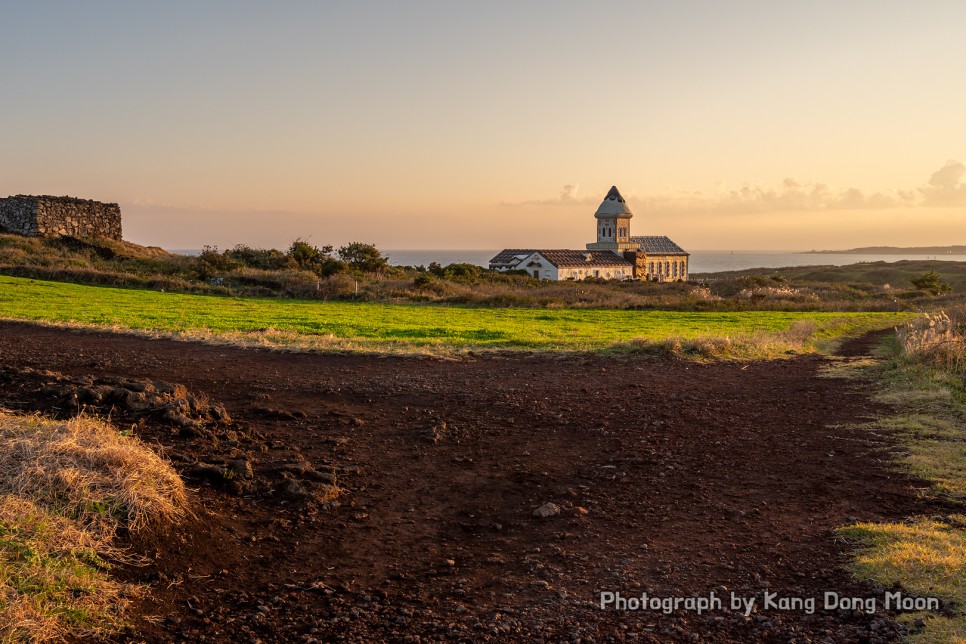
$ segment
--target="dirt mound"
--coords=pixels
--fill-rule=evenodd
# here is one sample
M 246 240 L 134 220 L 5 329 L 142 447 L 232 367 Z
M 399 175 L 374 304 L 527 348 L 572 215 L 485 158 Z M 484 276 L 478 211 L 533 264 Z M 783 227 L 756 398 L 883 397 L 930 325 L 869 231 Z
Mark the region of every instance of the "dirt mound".
M 159 448 L 198 486 L 199 521 L 169 541 L 135 544 L 153 563 L 124 573 L 152 586 L 133 640 L 373 641 L 406 637 L 435 640 L 839 641 L 888 641 L 902 633 L 889 614 L 846 610 L 762 610 L 763 593 L 822 599 L 824 591 L 868 599 L 879 592 L 853 582 L 844 567 L 847 555 L 832 529 L 854 520 L 887 520 L 936 510 L 915 496 L 916 483 L 892 470 L 882 457 L 889 443 L 852 425 L 876 412 L 861 383 L 815 377 L 824 360 L 813 355 L 766 363 L 698 365 L 682 361 L 599 356 L 501 356 L 454 363 L 421 359 L 288 354 L 1 324 L 0 356 L 15 369 L 55 369 L 75 384 L 112 378 L 184 383 L 186 391 L 223 405 L 232 422 L 209 437 L 185 436 L 159 413 L 121 410 L 122 418 L 144 418 L 132 431 Z M 737 596 L 757 598 L 759 608 L 747 616 L 726 606 L 713 612 L 600 609 L 602 590 L 637 597 Z M 0 405 L 22 409 L 42 408 L 53 400 L 0 376 Z

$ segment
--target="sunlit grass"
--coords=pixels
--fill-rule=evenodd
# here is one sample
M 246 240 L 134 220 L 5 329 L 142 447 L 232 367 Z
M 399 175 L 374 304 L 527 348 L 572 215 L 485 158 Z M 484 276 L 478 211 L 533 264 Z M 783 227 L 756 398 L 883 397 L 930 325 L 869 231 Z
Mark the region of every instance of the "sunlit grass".
M 893 325 L 898 318 L 892 313 L 843 313 L 762 311 L 740 312 L 683 312 L 588 309 L 502 309 L 402 304 L 245 299 L 90 286 L 0 276 L 0 317 L 181 335 L 187 337 L 219 336 L 259 344 L 335 350 L 405 351 L 440 353 L 449 351 L 490 349 L 576 351 L 640 348 L 641 343 L 687 342 L 701 338 L 728 339 L 738 350 L 724 348 L 726 353 L 755 355 L 749 348 L 768 338 L 791 341 L 775 351 L 814 349 L 820 343 L 826 344 L 843 335 Z M 808 326 L 808 339 L 797 338 L 796 324 Z M 694 353 L 708 353 L 710 349 L 697 347 Z
M 863 523 L 840 528 L 839 533 L 859 547 L 852 565 L 853 574 L 859 579 L 873 581 L 884 587 L 900 586 L 909 594 L 921 597 L 935 597 L 948 604 L 963 608 L 966 598 L 966 517 L 956 515 L 944 522 L 921 518 L 905 523 Z M 916 618 L 925 621 L 925 629 L 910 639 L 918 644 L 946 643 L 966 641 L 966 617 L 941 615 L 930 613 L 918 613 L 904 616 L 903 622 L 913 627 Z
M 860 545 L 852 569 L 858 579 L 874 580 L 886 588 L 898 584 L 911 593 L 922 597 L 931 596 L 962 605 L 966 602 L 966 535 L 964 531 L 966 517 L 955 516 L 944 522 L 921 518 L 905 523 L 861 523 L 839 529 L 839 534 Z

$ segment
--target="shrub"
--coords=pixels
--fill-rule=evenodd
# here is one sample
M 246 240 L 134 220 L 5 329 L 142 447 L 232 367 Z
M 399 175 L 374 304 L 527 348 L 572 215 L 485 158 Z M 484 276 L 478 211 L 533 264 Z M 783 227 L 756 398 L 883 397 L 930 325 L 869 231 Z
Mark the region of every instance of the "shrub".
M 952 287 L 948 282 L 944 282 L 939 274 L 935 271 L 929 271 L 911 279 L 911 282 L 918 288 L 929 292 L 934 295 L 942 295 L 951 291 Z
M 228 271 L 238 266 L 239 263 L 219 252 L 217 247 L 205 245 L 198 259 L 199 265 L 199 274 L 201 278 L 206 280 L 218 273 Z
M 271 271 L 294 269 L 298 268 L 298 262 L 278 249 L 258 249 L 240 244 L 224 252 L 225 256 L 240 263 L 245 267 Z

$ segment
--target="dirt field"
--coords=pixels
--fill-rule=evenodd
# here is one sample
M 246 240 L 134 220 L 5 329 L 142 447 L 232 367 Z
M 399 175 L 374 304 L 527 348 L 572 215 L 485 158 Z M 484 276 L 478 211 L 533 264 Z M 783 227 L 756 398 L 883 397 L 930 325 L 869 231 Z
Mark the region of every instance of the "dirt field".
M 589 641 L 889 641 L 900 628 L 883 612 L 758 610 L 749 617 L 727 609 L 730 593 L 763 601 L 763 593 L 822 599 L 825 590 L 853 597 L 882 596 L 853 582 L 843 568 L 848 553 L 831 530 L 850 521 L 894 519 L 934 510 L 915 496 L 921 484 L 889 469 L 886 439 L 843 426 L 873 414 L 864 383 L 815 377 L 825 359 L 807 355 L 770 363 L 708 365 L 625 357 L 490 356 L 467 361 L 316 355 L 236 349 L 3 323 L 0 334 L 0 405 L 17 410 L 74 411 L 63 395 L 72 388 L 148 380 L 184 384 L 192 395 L 224 406 L 231 418 L 199 427 L 156 412 L 103 401 L 93 406 L 165 453 L 197 489 L 197 519 L 167 538 L 144 537 L 134 545 L 151 563 L 122 573 L 152 586 L 142 617 L 125 638 L 152 641 L 472 640 Z M 625 596 L 706 596 L 714 590 L 725 608 L 711 613 L 601 610 L 599 591 L 619 591 Z M 540 518 L 533 511 L 551 501 L 560 513 Z M 861 354 L 868 342 L 852 342 L 843 353 Z

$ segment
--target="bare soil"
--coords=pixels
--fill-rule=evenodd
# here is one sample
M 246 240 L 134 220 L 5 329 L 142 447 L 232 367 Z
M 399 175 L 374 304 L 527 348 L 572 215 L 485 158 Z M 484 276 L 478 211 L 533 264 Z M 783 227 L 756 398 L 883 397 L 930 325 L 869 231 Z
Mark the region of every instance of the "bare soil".
M 0 407 L 71 415 L 80 404 L 63 396 L 77 384 L 162 381 L 184 385 L 193 397 L 224 408 L 230 418 L 187 426 L 157 412 L 106 402 L 92 405 L 88 413 L 106 413 L 170 458 L 194 489 L 196 518 L 169 534 L 132 537 L 133 548 L 148 558 L 145 566 L 120 569 L 119 574 L 150 586 L 133 626 L 121 641 L 374 641 L 503 640 L 556 641 L 890 641 L 904 631 L 884 612 L 821 611 L 822 593 L 881 598 L 881 592 L 856 583 L 847 573 L 848 545 L 836 539 L 833 528 L 858 520 L 882 521 L 942 511 L 916 496 L 923 484 L 893 469 L 889 439 L 851 426 L 881 411 L 869 399 L 870 383 L 816 377 L 827 359 L 809 354 L 772 362 L 703 364 L 632 356 L 483 355 L 456 362 L 417 358 L 285 353 L 0 323 Z M 626 597 L 719 596 L 726 605 L 712 612 L 600 609 L 600 591 L 619 591 Z M 764 593 L 818 599 L 818 611 L 761 609 Z M 728 609 L 730 593 L 759 599 L 750 617 Z M 870 337 L 843 346 L 842 356 L 862 356 L 876 338 Z M 551 502 L 560 513 L 540 518 L 533 512 Z

